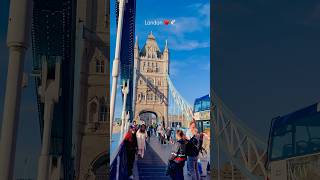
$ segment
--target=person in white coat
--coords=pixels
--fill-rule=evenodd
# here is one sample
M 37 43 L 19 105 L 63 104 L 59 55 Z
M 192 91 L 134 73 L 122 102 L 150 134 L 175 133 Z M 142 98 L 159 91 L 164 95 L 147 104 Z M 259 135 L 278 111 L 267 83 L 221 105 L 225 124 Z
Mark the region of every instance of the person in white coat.
M 139 130 L 138 130 L 136 134 L 138 147 L 138 155 L 142 158 L 144 157 L 144 153 L 146 146 L 147 133 L 146 132 L 146 125 L 143 124 Z

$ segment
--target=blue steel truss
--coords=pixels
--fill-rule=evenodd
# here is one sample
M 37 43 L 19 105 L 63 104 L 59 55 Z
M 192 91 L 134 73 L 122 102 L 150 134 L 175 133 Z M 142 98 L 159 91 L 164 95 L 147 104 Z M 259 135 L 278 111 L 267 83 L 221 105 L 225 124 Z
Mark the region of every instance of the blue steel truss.
M 40 130 L 41 138 L 42 140 L 43 128 L 43 123 L 44 105 L 40 100 L 38 93 L 38 88 L 41 84 L 41 76 L 40 78 L 42 64 L 41 57 L 45 55 L 48 62 L 48 78 L 54 78 L 55 64 L 55 57 L 59 56 L 62 60 L 61 68 L 61 77 L 64 81 L 61 81 L 61 95 L 59 99 L 59 103 L 55 104 L 53 116 L 53 120 L 51 137 L 50 154 L 54 156 L 62 156 L 64 171 L 64 179 L 68 180 L 73 178 L 73 163 L 71 155 L 72 145 L 72 120 L 73 84 L 74 62 L 74 48 L 75 16 L 75 0 L 34 0 L 32 28 L 33 69 L 33 74 L 36 74 L 35 81 L 38 107 Z
M 127 82 L 128 79 L 129 81 L 129 92 L 127 96 L 126 109 L 130 114 L 130 120 L 132 120 L 133 116 L 133 109 L 132 111 L 133 105 L 133 84 L 134 62 L 134 46 L 135 28 L 135 24 L 136 4 L 136 0 L 130 0 L 125 3 L 125 5 L 122 35 L 121 43 L 120 60 L 120 75 L 121 79 L 120 84 L 122 85 L 123 82 Z M 119 3 L 120 2 L 116 1 L 116 22 L 118 25 L 119 7 Z

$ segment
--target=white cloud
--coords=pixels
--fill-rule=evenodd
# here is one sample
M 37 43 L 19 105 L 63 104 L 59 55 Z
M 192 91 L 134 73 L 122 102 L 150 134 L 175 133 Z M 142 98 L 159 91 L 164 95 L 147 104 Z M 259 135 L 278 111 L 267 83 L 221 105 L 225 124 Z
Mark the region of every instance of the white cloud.
M 209 40 L 198 40 L 192 39 L 189 37 L 198 37 L 194 35 L 190 36 L 190 33 L 199 32 L 205 30 L 209 31 L 210 23 L 210 4 L 208 3 L 205 4 L 197 3 L 187 7 L 192 11 L 196 11 L 195 16 L 185 17 L 179 17 L 175 18 L 176 22 L 175 24 L 168 27 L 162 27 L 164 31 L 168 31 L 170 39 L 168 39 L 170 47 L 170 49 L 185 51 L 192 50 L 200 48 L 207 48 L 211 45 Z
M 210 70 L 210 58 L 207 56 L 191 56 L 185 59 L 174 59 L 170 60 L 170 75 L 176 77 L 182 75 L 179 73 L 183 73 L 183 71 L 187 68 L 194 67 L 193 70 L 196 71 L 206 71 Z
M 159 47 L 164 45 L 160 43 L 167 38 L 169 45 L 169 49 L 179 51 L 188 51 L 197 49 L 202 48 L 206 48 L 210 47 L 209 33 L 210 21 L 210 3 L 196 3 L 186 7 L 186 11 L 192 12 L 193 15 L 187 16 L 174 17 L 175 21 L 175 24 L 167 26 L 162 26 L 150 27 L 146 28 L 143 22 L 137 22 L 136 28 L 136 35 L 144 37 L 148 34 L 151 28 L 157 29 L 164 33 L 159 33 L 155 34 L 156 38 L 160 41 Z M 202 36 L 204 35 L 209 37 L 206 39 L 199 37 L 200 33 Z M 144 41 L 144 39 L 139 39 L 140 43 Z M 164 19 L 159 17 L 158 20 Z
M 208 2 L 207 4 L 203 4 L 202 7 L 201 5 L 198 12 L 203 16 L 204 16 L 203 21 L 204 22 L 202 22 L 204 26 L 209 27 L 210 25 L 210 5 Z
M 184 36 L 185 33 L 189 33 L 201 30 L 203 26 L 199 20 L 199 18 L 193 17 L 179 17 L 175 19 L 176 21 L 176 23 L 175 24 L 170 26 L 171 27 L 165 27 L 169 32 L 178 36 Z
M 203 41 L 203 42 L 196 40 L 188 40 L 184 38 L 177 39 L 175 38 L 176 39 L 172 39 L 168 42 L 170 42 L 170 48 L 176 50 L 186 51 L 201 48 L 205 48 L 210 47 L 210 43 L 207 41 Z

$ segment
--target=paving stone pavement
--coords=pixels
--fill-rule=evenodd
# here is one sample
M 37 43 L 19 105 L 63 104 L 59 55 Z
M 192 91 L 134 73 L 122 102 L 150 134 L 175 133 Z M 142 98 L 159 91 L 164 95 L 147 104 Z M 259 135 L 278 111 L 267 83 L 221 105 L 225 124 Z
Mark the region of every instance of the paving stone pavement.
M 147 144 L 146 151 L 143 159 L 136 158 L 136 162 L 135 173 L 137 174 L 135 177 L 136 180 L 151 180 L 149 179 L 158 180 L 170 180 L 170 177 L 165 175 L 167 165 L 167 161 L 170 155 L 172 147 L 171 144 L 161 144 L 155 136 L 152 136 Z M 185 164 L 184 171 L 184 179 L 187 180 L 191 179 L 191 177 L 187 175 L 186 166 Z M 201 180 L 205 180 L 209 179 L 209 177 L 201 177 Z
M 148 180 L 152 179 L 157 180 L 170 180 L 170 177 L 165 175 L 167 166 L 159 156 L 153 149 L 154 148 L 150 148 L 150 145 L 147 145 L 147 148 L 143 159 L 139 159 L 138 157 L 137 163 L 137 167 L 139 174 L 139 179 L 142 180 Z

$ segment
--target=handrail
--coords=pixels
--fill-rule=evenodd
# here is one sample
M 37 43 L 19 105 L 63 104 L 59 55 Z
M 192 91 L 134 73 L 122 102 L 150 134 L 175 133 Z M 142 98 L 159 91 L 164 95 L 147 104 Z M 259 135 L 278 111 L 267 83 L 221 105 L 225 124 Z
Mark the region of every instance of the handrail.
M 126 179 L 128 178 L 127 169 L 127 157 L 126 150 L 123 140 L 122 142 L 118 148 L 117 154 L 114 156 L 112 162 L 111 160 L 110 169 L 110 180 L 119 180 Z

